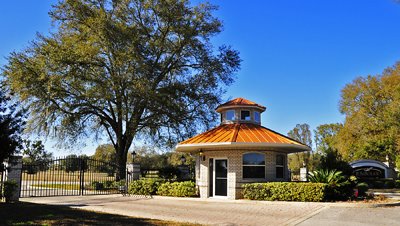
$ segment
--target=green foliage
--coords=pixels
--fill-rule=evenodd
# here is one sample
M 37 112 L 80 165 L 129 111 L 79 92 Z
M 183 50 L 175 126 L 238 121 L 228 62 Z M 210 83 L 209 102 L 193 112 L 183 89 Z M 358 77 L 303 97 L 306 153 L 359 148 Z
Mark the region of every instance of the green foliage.
M 349 199 L 353 197 L 353 190 L 357 183 L 356 178 L 353 176 L 348 177 L 343 175 L 342 171 L 330 170 L 326 170 L 320 169 L 322 170 L 317 170 L 309 173 L 308 178 L 310 182 L 319 183 L 326 183 L 329 187 L 326 196 L 326 200 L 345 200 Z
M 367 183 L 363 182 L 360 183 L 359 182 L 356 186 L 356 187 L 358 190 L 358 195 L 361 196 L 365 197 L 366 195 L 367 190 L 368 192 L 369 186 Z
M 400 180 L 395 180 L 395 188 L 400 188 Z
M 326 183 L 330 185 L 334 185 L 334 186 L 344 181 L 345 179 L 341 171 L 331 170 L 315 170 L 317 171 L 310 172 L 308 176 L 308 180 L 311 182 L 318 183 Z
M 90 185 L 90 188 L 94 190 L 98 190 L 113 189 L 117 189 L 120 184 L 123 184 L 126 182 L 124 180 L 123 183 L 120 181 L 121 182 L 111 181 L 92 181 Z
M 384 188 L 386 188 L 391 189 L 395 187 L 395 181 L 393 180 L 386 180 L 384 183 Z
M 0 154 L 0 163 L 2 163 L 8 158 L 18 152 L 22 145 L 21 133 L 23 132 L 25 125 L 26 112 L 19 110 L 18 103 L 12 102 L 10 97 L 7 97 L 1 86 L 0 89 L 0 145 L 1 149 Z
M 165 196 L 182 197 L 193 197 L 198 196 L 198 190 L 194 182 L 190 181 L 187 181 L 183 182 L 172 182 L 174 183 L 167 182 L 160 185 L 157 191 L 158 196 L 159 195 Z
M 114 146 L 111 144 L 104 144 L 100 145 L 96 148 L 95 153 L 92 157 L 96 160 L 101 161 L 108 162 L 112 162 L 110 163 L 116 162 L 116 152 Z
M 37 172 L 38 171 L 44 171 L 48 169 L 49 167 L 49 162 L 53 157 L 52 153 L 46 151 L 42 142 L 42 141 L 38 140 L 31 142 L 33 141 L 28 140 L 24 140 L 23 143 L 22 154 L 26 156 L 22 160 L 24 164 L 24 166 L 23 170 L 24 170 L 29 174 L 33 174 Z
M 319 166 L 317 168 L 321 170 L 334 171 L 341 171 L 344 175 L 348 176 L 352 175 L 353 170 L 352 168 L 346 161 L 342 160 L 342 158 L 340 154 L 334 149 L 328 148 L 325 152 L 321 157 Z
M 128 193 L 134 195 L 141 195 L 150 196 L 155 195 L 162 181 L 154 179 L 139 179 L 141 180 L 137 180 L 133 181 L 129 184 Z
M 390 165 L 394 163 L 398 155 L 400 140 L 400 111 L 400 63 L 397 63 L 392 67 L 385 69 L 381 75 L 362 77 L 357 78 L 343 88 L 341 93 L 340 108 L 341 113 L 345 114 L 346 118 L 344 125 L 338 134 L 338 149 L 345 159 L 372 159 L 381 161 L 385 161 L 387 155 Z
M 338 123 L 332 123 L 330 124 L 323 124 L 318 126 L 314 132 L 314 138 L 316 146 L 316 150 L 318 153 L 325 154 L 331 150 L 335 149 L 337 145 L 338 140 L 337 139 L 337 135 L 340 130 L 343 126 L 342 124 Z
M 110 164 L 99 164 L 92 168 L 95 170 L 99 172 L 106 173 L 110 176 L 114 175 L 115 169 L 114 165 L 116 162 L 116 152 L 114 146 L 110 144 L 104 144 L 97 147 L 95 153 L 92 157 L 95 160 L 102 162 L 108 163 Z
M 328 185 L 323 183 L 305 183 L 283 182 L 270 182 L 268 183 L 256 183 L 246 184 L 242 185 L 242 193 L 245 199 L 257 200 L 278 201 L 294 201 L 313 202 L 317 202 L 324 201 L 328 189 Z
M 3 189 L 3 195 L 5 198 L 7 203 L 8 202 L 9 202 L 11 197 L 12 197 L 18 186 L 18 184 L 13 180 L 9 181 L 5 181 L 3 184 L 4 188 Z
M 304 123 L 305 124 L 297 124 L 292 130 L 288 132 L 288 136 L 293 139 L 302 143 L 310 147 L 312 146 L 312 140 L 310 127 L 308 124 Z M 306 152 L 300 153 L 294 153 L 290 155 L 289 160 L 289 169 L 293 171 L 299 171 L 299 169 L 303 167 L 303 163 L 304 164 L 306 165 L 308 169 L 311 169 L 314 164 L 312 162 L 312 155 L 310 151 Z
M 168 180 L 174 179 L 178 179 L 180 172 L 178 168 L 173 166 L 168 166 L 161 168 L 159 171 L 159 176 L 163 179 L 170 179 Z
M 95 190 L 103 190 L 104 188 L 104 184 L 101 182 L 97 181 L 93 181 L 92 183 L 91 181 L 91 188 L 93 188 Z
M 61 161 L 60 164 L 60 169 L 65 170 L 68 174 L 68 172 L 72 172 L 81 170 L 85 170 L 88 168 L 87 161 L 87 160 L 89 157 L 85 155 L 78 156 L 74 154 L 70 154 L 72 155 L 65 156 L 67 157 Z
M 24 50 L 11 53 L 2 73 L 6 85 L 15 93 L 30 110 L 32 117 L 29 129 L 56 136 L 60 142 L 75 146 L 77 140 L 92 134 L 108 137 L 116 149 L 119 177 L 124 178 L 127 153 L 135 137 L 141 135 L 159 145 L 166 144 L 170 146 L 201 129 L 208 128 L 218 115 L 212 111 L 220 102 L 224 89 L 234 81 L 234 75 L 240 67 L 239 53 L 228 46 L 223 45 L 216 48 L 210 39 L 222 31 L 222 22 L 212 15 L 216 7 L 207 3 L 196 5 L 186 0 L 154 1 L 150 0 L 102 1 L 78 1 L 64 0 L 55 4 L 49 15 L 56 26 L 53 32 L 48 36 L 40 35 Z

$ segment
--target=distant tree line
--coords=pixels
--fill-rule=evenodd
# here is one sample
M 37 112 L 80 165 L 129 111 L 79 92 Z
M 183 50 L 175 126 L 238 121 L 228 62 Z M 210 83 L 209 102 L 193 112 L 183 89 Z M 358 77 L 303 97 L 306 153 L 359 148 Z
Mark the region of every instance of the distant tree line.
M 395 65 L 384 70 L 382 74 L 356 78 L 342 89 L 339 105 L 340 112 L 345 115 L 345 119 L 343 123 L 338 123 L 324 124 L 317 127 L 314 131 L 314 139 L 315 145 L 313 151 L 309 153 L 297 153 L 289 156 L 289 168 L 294 171 L 298 171 L 299 168 L 306 164 L 308 168 L 313 169 L 323 166 L 325 168 L 340 168 L 344 171 L 349 170 L 345 163 L 360 159 L 371 159 L 386 162 L 388 162 L 390 166 L 400 168 L 400 63 L 396 63 Z M 305 144 L 312 147 L 312 140 L 310 128 L 308 124 L 298 124 L 293 130 L 289 131 L 288 136 Z

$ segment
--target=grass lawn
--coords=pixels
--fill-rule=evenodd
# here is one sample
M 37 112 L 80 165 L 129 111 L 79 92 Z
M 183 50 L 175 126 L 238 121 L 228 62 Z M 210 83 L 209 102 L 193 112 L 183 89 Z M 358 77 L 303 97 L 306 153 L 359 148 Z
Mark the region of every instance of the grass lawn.
M 149 219 L 141 218 L 135 218 L 111 214 L 87 211 L 83 210 L 75 209 L 64 206 L 48 205 L 21 202 L 13 204 L 0 203 L 0 225 L 171 225 L 175 226 L 182 225 L 196 225 L 194 224 L 182 223 Z

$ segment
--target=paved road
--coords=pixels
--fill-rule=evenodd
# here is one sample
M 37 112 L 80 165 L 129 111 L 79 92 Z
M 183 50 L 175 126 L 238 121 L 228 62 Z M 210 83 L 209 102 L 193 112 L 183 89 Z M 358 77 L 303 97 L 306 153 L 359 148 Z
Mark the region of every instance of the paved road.
M 139 217 L 186 222 L 214 225 L 325 225 L 400 225 L 400 207 L 384 208 L 356 208 L 338 207 L 321 203 L 283 202 L 234 201 L 226 200 L 204 199 L 177 198 L 157 197 L 150 199 L 142 197 L 123 197 L 120 195 L 111 195 L 101 196 L 86 196 L 26 198 L 20 199 L 23 201 L 61 205 L 68 205 L 76 208 Z
M 330 207 L 318 213 L 312 217 L 298 224 L 300 226 L 305 226 L 309 225 L 318 226 L 318 225 L 329 226 L 348 225 L 355 226 L 393 226 L 400 225 L 400 207 L 395 207 L 365 208 L 357 208 L 335 207 Z

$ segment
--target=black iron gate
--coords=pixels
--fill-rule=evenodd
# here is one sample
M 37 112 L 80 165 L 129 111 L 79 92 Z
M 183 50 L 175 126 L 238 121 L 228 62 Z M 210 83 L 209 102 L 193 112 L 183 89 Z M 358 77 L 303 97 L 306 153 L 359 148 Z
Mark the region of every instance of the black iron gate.
M 107 194 L 120 193 L 121 189 L 125 182 L 120 182 L 116 181 L 116 172 L 117 166 L 111 163 L 101 161 L 90 158 L 82 157 L 68 157 L 64 158 L 60 158 L 48 161 L 43 161 L 28 163 L 23 163 L 21 183 L 20 197 L 60 196 L 87 195 Z

